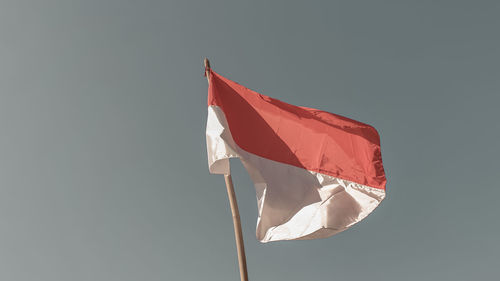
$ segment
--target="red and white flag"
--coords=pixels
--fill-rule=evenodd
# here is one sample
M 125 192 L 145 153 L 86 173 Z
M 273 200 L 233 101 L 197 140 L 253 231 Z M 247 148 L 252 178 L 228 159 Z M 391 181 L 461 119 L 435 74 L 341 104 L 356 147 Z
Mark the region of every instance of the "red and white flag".
M 363 219 L 375 209 L 385 197 L 386 180 L 381 157 L 379 134 L 372 126 L 334 114 L 315 109 L 291 105 L 250 90 L 214 72 L 209 69 L 208 116 L 206 133 L 209 170 L 215 174 L 230 174 L 229 158 L 236 157 L 240 159 L 253 180 L 256 190 L 258 202 L 257 239 L 264 242 L 284 240 L 324 238 L 339 233 Z

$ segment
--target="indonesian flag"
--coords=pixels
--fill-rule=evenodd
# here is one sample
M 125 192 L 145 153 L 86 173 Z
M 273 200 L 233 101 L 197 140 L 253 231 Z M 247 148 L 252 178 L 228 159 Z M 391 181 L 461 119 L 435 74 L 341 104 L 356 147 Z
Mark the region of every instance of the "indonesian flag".
M 250 175 L 255 186 L 258 203 L 258 215 L 256 235 L 261 242 L 285 240 L 324 238 L 339 233 L 363 219 L 375 209 L 385 197 L 386 180 L 381 157 L 379 134 L 372 126 L 341 116 L 315 109 L 291 105 L 250 90 L 210 70 L 208 96 L 208 116 L 206 133 L 209 170 L 214 174 L 230 174 L 229 158 L 239 158 Z

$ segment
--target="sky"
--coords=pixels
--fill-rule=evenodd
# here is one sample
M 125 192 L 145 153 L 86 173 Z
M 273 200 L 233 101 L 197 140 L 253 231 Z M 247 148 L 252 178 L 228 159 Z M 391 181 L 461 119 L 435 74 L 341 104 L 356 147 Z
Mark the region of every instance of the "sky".
M 214 71 L 263 94 L 294 104 L 333 112 L 374 126 L 381 135 L 382 156 L 388 181 L 386 199 L 369 217 L 348 230 L 327 239 L 261 243 L 254 237 L 258 209 L 252 182 L 238 159 L 231 162 L 236 193 L 240 209 L 250 280 L 300 281 L 305 280 L 441 280 L 496 280 L 500 272 L 499 173 L 500 105 L 500 1 L 254 1 L 0 0 L 0 280 L 75 281 L 238 280 L 239 276 L 231 215 L 222 175 L 208 174 L 205 140 L 207 80 L 203 77 L 203 57 L 209 57 Z

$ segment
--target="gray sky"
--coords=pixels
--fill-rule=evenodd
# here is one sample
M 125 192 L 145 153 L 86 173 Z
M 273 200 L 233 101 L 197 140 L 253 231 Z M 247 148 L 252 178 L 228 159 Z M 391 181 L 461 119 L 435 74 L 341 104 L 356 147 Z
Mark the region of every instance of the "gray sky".
M 349 230 L 328 239 L 261 244 L 255 239 L 256 201 L 252 184 L 239 161 L 232 162 L 235 186 L 240 207 L 250 280 L 385 280 L 495 280 L 500 274 L 498 200 L 500 192 L 497 176 L 499 171 L 500 105 L 500 1 L 232 1 L 0 0 L 0 280 L 38 281 L 239 280 L 231 216 L 222 176 L 208 174 L 205 146 L 206 86 L 201 60 L 207 55 L 217 72 L 252 89 L 290 103 L 337 113 L 375 126 L 381 135 L 382 153 L 388 181 L 388 197 L 372 215 Z

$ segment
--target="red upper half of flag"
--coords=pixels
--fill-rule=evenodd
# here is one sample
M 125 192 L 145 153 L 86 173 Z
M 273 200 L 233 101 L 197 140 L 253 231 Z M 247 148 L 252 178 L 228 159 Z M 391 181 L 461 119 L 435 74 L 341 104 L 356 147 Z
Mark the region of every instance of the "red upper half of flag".
M 208 97 L 208 105 L 214 105 L 220 107 L 225 115 L 234 141 L 241 149 L 264 158 L 306 169 L 312 171 L 351 181 L 364 185 L 381 189 L 385 189 L 386 180 L 382 162 L 380 147 L 380 139 L 376 130 L 372 126 L 338 115 L 315 109 L 291 105 L 258 93 L 244 87 L 218 74 L 211 70 Z

